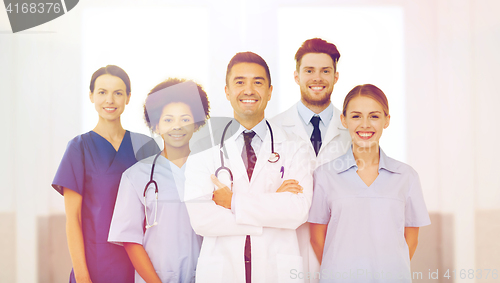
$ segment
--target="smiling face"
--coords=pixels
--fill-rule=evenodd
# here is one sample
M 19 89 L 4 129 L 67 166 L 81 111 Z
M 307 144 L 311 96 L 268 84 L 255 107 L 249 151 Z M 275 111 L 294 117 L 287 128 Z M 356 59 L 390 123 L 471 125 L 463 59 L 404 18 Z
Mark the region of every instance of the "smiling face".
M 264 118 L 264 112 L 268 102 L 271 98 L 272 90 L 272 86 L 269 85 L 269 80 L 263 66 L 255 63 L 238 63 L 233 66 L 230 72 L 228 81 L 226 87 L 225 86 L 226 97 L 230 102 L 234 111 L 234 116 L 237 121 L 248 129 L 252 128 L 254 126 Z
M 173 102 L 164 106 L 157 126 L 156 127 L 156 132 L 161 135 L 164 141 L 165 147 L 167 150 L 184 148 L 189 147 L 189 141 L 197 128 L 189 105 L 182 102 Z
M 389 126 L 390 119 L 390 115 L 385 115 L 382 106 L 378 101 L 366 96 L 357 96 L 350 100 L 346 108 L 346 116 L 341 115 L 341 119 L 343 126 L 347 128 L 351 136 L 353 145 L 353 152 L 362 149 L 366 152 L 373 150 L 378 151 L 379 140 L 382 134 L 383 130 Z
M 301 95 L 301 99 L 305 106 L 309 108 L 316 106 L 325 109 L 330 103 L 330 99 L 334 86 L 338 79 L 338 72 L 335 71 L 332 58 L 328 54 L 322 53 L 307 53 L 302 58 L 299 70 L 294 72 L 295 81 L 300 87 Z
M 120 78 L 109 74 L 105 74 L 98 77 L 95 81 L 94 91 L 89 94 L 91 102 L 95 104 L 95 108 L 99 115 L 100 119 L 111 121 L 115 121 L 119 119 L 130 99 L 130 95 L 126 95 L 126 85 Z

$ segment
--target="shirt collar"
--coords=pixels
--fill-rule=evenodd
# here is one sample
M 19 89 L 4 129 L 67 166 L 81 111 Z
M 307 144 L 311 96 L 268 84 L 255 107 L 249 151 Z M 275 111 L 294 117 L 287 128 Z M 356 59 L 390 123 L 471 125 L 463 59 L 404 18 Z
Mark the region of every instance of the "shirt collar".
M 353 153 L 352 148 L 352 144 L 344 155 L 333 161 L 334 169 L 339 173 L 345 172 L 353 167 L 358 168 Z M 400 173 L 398 162 L 391 158 L 386 155 L 383 150 L 379 146 L 379 166 L 378 171 L 380 172 L 381 169 L 394 173 Z
M 341 173 L 348 170 L 353 167 L 357 167 L 357 165 L 353 155 L 352 148 L 352 144 L 344 155 L 333 161 L 334 169 L 338 172 L 336 173 Z
M 309 124 L 312 117 L 315 116 L 319 116 L 321 119 L 321 121 L 327 128 L 333 116 L 334 108 L 331 102 L 330 103 L 326 109 L 324 109 L 321 113 L 317 114 L 315 113 L 304 105 L 302 101 L 299 101 L 297 105 L 297 109 L 300 117 L 302 118 L 303 122 L 307 125 Z
M 256 134 L 255 136 L 259 138 L 260 138 L 261 141 L 264 141 L 265 136 L 267 132 L 267 130 L 266 119 L 264 118 L 256 125 L 252 128 L 253 129 L 248 130 L 243 126 L 240 123 L 240 126 L 236 133 L 235 138 L 236 139 L 244 132 L 254 131 Z
M 381 148 L 379 146 L 379 153 L 380 151 L 379 157 L 380 155 L 379 166 L 379 171 L 380 173 L 380 169 L 384 169 L 393 173 L 401 173 L 401 171 L 399 169 L 399 162 L 387 156 Z

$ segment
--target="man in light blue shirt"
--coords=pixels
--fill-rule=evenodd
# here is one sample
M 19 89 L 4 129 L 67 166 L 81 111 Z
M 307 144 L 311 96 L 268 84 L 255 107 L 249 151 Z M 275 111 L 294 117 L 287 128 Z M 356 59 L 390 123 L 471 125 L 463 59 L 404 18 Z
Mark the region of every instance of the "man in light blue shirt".
M 335 45 L 319 38 L 314 38 L 305 41 L 295 54 L 296 66 L 294 76 L 296 83 L 300 86 L 301 100 L 289 109 L 270 120 L 279 125 L 288 133 L 296 136 L 300 139 L 310 142 L 309 153 L 314 169 L 342 155 L 350 148 L 351 140 L 348 132 L 342 125 L 340 119 L 341 111 L 334 107 L 330 98 L 335 84 L 339 77 L 337 66 L 340 55 Z M 319 263 L 316 258 L 310 243 L 309 224 L 305 223 L 297 229 L 297 233 L 302 257 L 303 257 L 306 282 L 313 282 L 317 282 L 317 277 L 313 278 L 319 270 Z M 309 276 L 312 280 L 308 281 Z

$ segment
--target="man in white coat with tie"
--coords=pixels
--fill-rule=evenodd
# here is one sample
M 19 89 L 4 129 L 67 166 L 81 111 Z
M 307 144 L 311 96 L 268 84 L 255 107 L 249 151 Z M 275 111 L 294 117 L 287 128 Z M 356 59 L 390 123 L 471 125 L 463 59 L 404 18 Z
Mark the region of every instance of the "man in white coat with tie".
M 271 77 L 266 62 L 257 54 L 249 52 L 235 54 L 228 65 L 226 79 L 225 93 L 234 111 L 234 118 L 215 133 L 216 139 L 223 142 L 199 153 L 193 154 L 188 158 L 186 170 L 185 199 L 192 226 L 195 232 L 204 237 L 196 272 L 196 282 L 257 283 L 304 282 L 297 274 L 303 274 L 303 261 L 300 255 L 297 237 L 295 229 L 306 222 L 312 196 L 312 176 L 310 170 L 303 170 L 311 167 L 307 143 L 298 139 L 289 138 L 281 128 L 268 122 L 264 117 L 264 111 L 272 93 Z M 232 176 L 232 182 L 219 179 L 222 171 L 228 176 Z
M 272 118 L 271 121 L 283 128 L 288 133 L 296 136 L 302 140 L 308 142 L 309 157 L 313 162 L 314 169 L 344 154 L 350 146 L 351 139 L 348 132 L 342 125 L 340 119 L 341 111 L 334 107 L 330 98 L 335 84 L 339 77 L 337 66 L 340 55 L 335 45 L 319 38 L 314 38 L 305 41 L 295 54 L 296 66 L 294 76 L 296 83 L 300 86 L 301 98 L 294 106 L 282 113 Z M 306 282 L 318 282 L 319 276 L 319 263 L 310 243 L 309 223 L 304 223 L 297 230 L 301 254 L 304 260 L 304 277 Z

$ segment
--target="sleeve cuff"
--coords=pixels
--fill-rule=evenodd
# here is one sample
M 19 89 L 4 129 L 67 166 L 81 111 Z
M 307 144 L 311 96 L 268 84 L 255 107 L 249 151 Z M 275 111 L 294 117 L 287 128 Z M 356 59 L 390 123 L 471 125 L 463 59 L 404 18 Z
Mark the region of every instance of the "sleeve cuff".
M 231 211 L 234 215 L 235 213 L 235 193 L 232 194 L 231 203 Z

